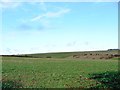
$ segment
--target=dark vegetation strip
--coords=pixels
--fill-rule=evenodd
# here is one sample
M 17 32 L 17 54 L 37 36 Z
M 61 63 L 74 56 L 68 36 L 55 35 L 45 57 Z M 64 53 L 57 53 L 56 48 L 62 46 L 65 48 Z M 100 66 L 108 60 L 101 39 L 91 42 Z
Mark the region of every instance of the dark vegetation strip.
M 0 56 L 5 57 L 22 57 L 35 58 L 41 58 L 39 57 L 32 56 L 24 55 L 0 55 Z

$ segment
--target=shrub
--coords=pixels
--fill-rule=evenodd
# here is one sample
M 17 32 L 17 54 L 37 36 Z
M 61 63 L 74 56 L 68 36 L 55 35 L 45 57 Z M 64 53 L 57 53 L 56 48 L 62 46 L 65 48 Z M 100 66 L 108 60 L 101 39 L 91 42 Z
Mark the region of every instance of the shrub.
M 47 56 L 46 58 L 53 58 L 51 56 Z

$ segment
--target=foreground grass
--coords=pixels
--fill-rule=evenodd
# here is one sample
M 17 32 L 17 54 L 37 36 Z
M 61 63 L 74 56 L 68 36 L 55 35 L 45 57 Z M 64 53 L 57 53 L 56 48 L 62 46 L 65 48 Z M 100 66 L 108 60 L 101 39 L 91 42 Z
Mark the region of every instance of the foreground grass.
M 9 87 L 11 88 L 15 87 L 32 88 L 74 88 L 72 87 L 81 88 L 93 88 L 97 87 L 110 88 L 119 87 L 118 83 L 117 83 L 116 79 L 119 80 L 120 78 L 119 74 L 117 73 L 118 67 L 118 60 L 81 60 L 65 59 L 41 58 L 33 58 L 15 57 L 3 57 L 2 68 L 2 74 L 3 88 Z M 111 83 L 111 79 L 113 83 Z M 108 85 L 109 83 L 111 84 L 109 85 Z

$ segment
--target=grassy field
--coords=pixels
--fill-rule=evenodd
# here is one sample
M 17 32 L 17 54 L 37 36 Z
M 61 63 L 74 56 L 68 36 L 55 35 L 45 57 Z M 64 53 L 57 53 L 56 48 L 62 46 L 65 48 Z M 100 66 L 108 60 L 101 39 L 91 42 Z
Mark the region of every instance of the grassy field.
M 65 58 L 42 58 L 16 57 L 2 57 L 2 87 L 5 88 L 48 88 L 98 88 L 110 88 L 119 87 L 120 89 L 120 84 L 119 86 L 118 82 L 120 79 L 120 77 L 118 71 L 118 60 L 114 59 L 108 60 L 84 60 Z M 60 57 L 62 57 L 66 54 L 60 54 L 62 55 L 56 55 Z

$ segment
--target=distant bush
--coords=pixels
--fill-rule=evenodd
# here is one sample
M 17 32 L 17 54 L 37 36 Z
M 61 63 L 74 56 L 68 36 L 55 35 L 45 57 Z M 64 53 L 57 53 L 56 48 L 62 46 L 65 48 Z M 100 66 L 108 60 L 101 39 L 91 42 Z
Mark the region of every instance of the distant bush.
M 103 59 L 105 57 L 100 57 L 100 59 Z
M 46 58 L 53 58 L 51 56 L 47 56 Z

